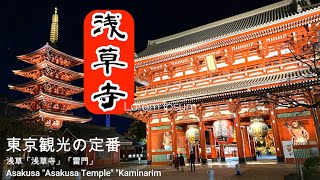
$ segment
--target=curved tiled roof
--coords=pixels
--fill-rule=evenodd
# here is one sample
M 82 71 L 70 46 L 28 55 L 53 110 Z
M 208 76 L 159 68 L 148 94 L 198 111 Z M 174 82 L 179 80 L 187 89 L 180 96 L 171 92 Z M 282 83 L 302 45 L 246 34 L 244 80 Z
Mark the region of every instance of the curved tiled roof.
M 280 2 L 245 13 L 225 19 L 196 28 L 186 31 L 162 38 L 155 40 L 149 41 L 149 46 L 144 50 L 138 54 L 138 59 L 148 56 L 167 51 L 190 45 L 209 40 L 225 36 L 234 33 L 252 28 L 279 20 L 288 17 L 298 14 L 297 5 L 294 0 L 285 0 Z M 317 5 L 308 5 L 307 0 L 302 0 L 297 2 L 301 8 L 301 12 L 314 8 Z
M 29 86 L 33 86 L 39 84 L 43 84 L 47 82 L 55 85 L 59 85 L 60 86 L 78 90 L 82 92 L 83 90 L 83 88 L 72 85 L 60 80 L 54 79 L 51 78 L 44 75 L 39 78 L 26 83 L 15 85 L 8 85 L 10 89 L 15 89 L 24 88 Z
M 15 101 L 9 104 L 15 105 L 13 104 L 17 104 L 24 103 L 31 101 L 35 101 L 36 100 L 48 98 L 57 102 L 64 103 L 76 104 L 83 107 L 84 105 L 84 103 L 83 102 L 74 100 L 68 99 L 58 96 L 42 92 L 34 96 L 30 96 L 25 99 L 21 100 Z
M 52 52 L 59 54 L 59 55 L 64 57 L 74 62 L 74 64 L 69 66 L 70 67 L 76 66 L 82 64 L 83 64 L 84 60 L 79 58 L 75 57 L 72 56 L 62 52 L 52 47 L 47 43 L 45 45 L 39 49 L 27 54 L 23 55 L 21 55 L 17 56 L 17 58 L 28 63 L 31 63 L 27 60 L 29 57 L 30 56 L 41 53 L 41 51 L 45 51 L 46 49 Z

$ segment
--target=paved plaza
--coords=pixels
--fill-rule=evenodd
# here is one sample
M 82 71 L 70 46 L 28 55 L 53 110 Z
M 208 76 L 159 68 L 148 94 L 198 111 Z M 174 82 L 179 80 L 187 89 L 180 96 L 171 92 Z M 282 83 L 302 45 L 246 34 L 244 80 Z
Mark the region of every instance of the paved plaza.
M 248 180 L 283 180 L 285 175 L 295 172 L 295 165 L 289 164 L 278 164 L 274 162 L 257 162 L 255 163 L 241 164 L 241 175 L 235 175 L 235 165 L 228 163 L 209 163 L 208 165 L 204 165 L 196 164 L 196 172 L 190 172 L 190 167 L 187 163 L 184 169 L 184 172 L 178 171 L 172 166 L 151 166 L 135 164 L 123 164 L 119 167 L 112 167 L 115 169 L 124 169 L 130 171 L 140 170 L 149 171 L 161 171 L 161 177 L 118 177 L 116 172 L 110 177 L 103 177 L 99 179 L 125 180 L 129 179 L 136 180 L 142 180 L 140 179 L 149 180 L 172 180 L 194 180 L 192 179 L 202 180 L 209 179 L 208 174 L 208 170 L 213 169 L 214 171 L 214 180 L 235 180 L 239 179 Z M 40 177 L 41 178 L 34 178 L 40 180 L 59 179 L 68 180 L 77 179 L 74 177 L 56 178 Z M 85 180 L 98 179 L 97 177 L 81 177 L 80 180 Z M 17 178 L 20 179 L 29 179 L 27 178 Z

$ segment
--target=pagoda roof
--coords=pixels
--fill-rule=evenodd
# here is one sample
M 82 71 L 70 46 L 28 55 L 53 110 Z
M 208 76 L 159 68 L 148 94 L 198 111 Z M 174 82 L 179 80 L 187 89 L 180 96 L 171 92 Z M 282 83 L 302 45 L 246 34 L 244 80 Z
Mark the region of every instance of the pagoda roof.
M 51 67 L 51 68 L 60 70 L 70 74 L 74 74 L 76 78 L 81 78 L 85 75 L 83 73 L 77 72 L 66 68 L 55 64 L 46 60 L 43 61 L 30 67 L 20 70 L 12 70 L 14 74 L 15 74 L 19 75 L 24 76 L 24 74 L 34 70 L 41 69 L 47 67 Z M 76 79 L 75 77 L 74 79 Z
M 221 96 L 228 93 L 232 93 L 244 91 L 261 87 L 262 86 L 268 85 L 272 86 L 273 84 L 282 83 L 282 84 L 291 80 L 298 80 L 304 77 L 309 76 L 313 73 L 308 69 L 304 69 L 302 70 L 298 70 L 281 73 L 250 78 L 251 79 L 238 80 L 230 82 L 216 84 L 199 88 L 195 88 L 181 91 L 177 92 L 173 92 L 157 95 L 149 96 L 147 97 L 135 98 L 135 103 L 136 105 L 148 103 L 164 102 L 185 100 L 202 97 L 207 96 Z
M 60 51 L 52 47 L 47 43 L 45 45 L 39 49 L 27 54 L 23 55 L 17 56 L 17 58 L 28 63 L 35 64 L 35 63 L 28 61 L 34 56 L 40 54 L 45 54 L 47 50 L 48 51 L 52 52 L 60 56 L 73 62 L 69 67 L 77 66 L 78 65 L 83 64 L 84 60 L 67 54 Z
M 72 85 L 59 80 L 53 79 L 43 75 L 39 78 L 35 80 L 22 84 L 18 85 L 8 85 L 10 89 L 21 91 L 28 87 L 37 85 L 42 84 L 48 82 L 48 83 L 64 87 L 75 90 L 79 90 L 77 91 L 82 92 L 83 90 L 83 88 Z M 76 94 L 75 92 L 74 94 Z
M 82 102 L 69 99 L 62 98 L 58 96 L 50 95 L 42 92 L 34 96 L 31 96 L 25 99 L 16 101 L 8 104 L 12 105 L 17 106 L 20 104 L 24 104 L 30 102 L 32 102 L 38 100 L 42 100 L 44 99 L 53 101 L 61 103 L 74 104 L 79 106 L 80 107 L 84 107 L 84 103 Z
M 319 4 L 308 5 L 307 0 L 302 0 L 297 2 L 301 7 L 302 9 L 301 13 L 297 11 L 297 6 L 296 1 L 298 0 L 284 0 L 279 2 L 260 8 L 228 18 L 224 19 L 195 28 L 175 34 L 161 38 L 153 40 L 148 40 L 148 47 L 144 50 L 138 54 L 138 58 L 136 58 L 136 61 L 139 60 L 173 51 L 203 43 L 224 38 L 228 36 L 234 35 L 265 26 L 273 24 L 276 22 L 281 22 L 290 18 L 297 17 L 302 14 L 309 11 L 315 10 L 319 10 Z
M 39 111 L 32 113 L 31 117 L 35 118 L 39 117 L 39 116 L 48 118 L 52 118 L 56 120 L 59 120 L 71 122 L 84 123 L 88 122 L 92 120 L 92 118 L 83 118 L 75 116 L 71 114 L 62 113 L 54 112 L 50 112 L 42 110 L 39 110 Z

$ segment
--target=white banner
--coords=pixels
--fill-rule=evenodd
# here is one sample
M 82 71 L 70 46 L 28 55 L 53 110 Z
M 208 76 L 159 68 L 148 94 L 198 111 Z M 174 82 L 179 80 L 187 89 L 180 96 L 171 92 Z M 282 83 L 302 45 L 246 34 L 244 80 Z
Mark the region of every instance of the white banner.
M 291 141 L 282 141 L 283 148 L 284 152 L 284 157 L 287 158 L 294 158 L 294 152 L 293 148 L 292 143 Z

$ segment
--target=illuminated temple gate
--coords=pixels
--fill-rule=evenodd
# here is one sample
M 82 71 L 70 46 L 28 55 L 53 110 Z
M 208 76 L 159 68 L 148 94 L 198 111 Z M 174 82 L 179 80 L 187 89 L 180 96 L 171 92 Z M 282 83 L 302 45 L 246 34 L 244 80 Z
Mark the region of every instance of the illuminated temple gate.
M 129 113 L 147 124 L 147 159 L 149 164 L 167 164 L 171 162 L 173 156 L 181 153 L 188 158 L 191 150 L 195 152 L 197 157 L 205 164 L 210 157 L 214 162 L 220 157 L 222 161 L 227 157 L 238 157 L 239 162 L 243 163 L 248 160 L 256 160 L 256 152 L 275 154 L 278 162 L 293 163 L 291 144 L 295 150 L 296 160 L 302 160 L 310 155 L 304 150 L 310 150 L 314 153 L 318 153 L 318 141 L 314 119 L 319 111 L 299 107 L 293 108 L 280 107 L 273 103 L 268 103 L 261 98 L 272 93 L 290 91 L 294 92 L 306 87 L 318 87 L 318 79 L 300 78 L 311 74 L 310 69 L 303 63 L 296 60 L 291 52 L 298 54 L 305 53 L 304 48 L 308 45 L 318 41 L 320 13 L 319 4 L 311 4 L 310 1 L 286 0 L 245 13 L 173 35 L 149 41 L 146 49 L 139 54 L 135 61 L 135 80 L 145 86 L 137 87 L 134 107 L 138 109 Z M 185 133 L 194 124 L 192 132 L 199 133 L 200 140 L 191 145 L 187 140 Z M 310 101 L 309 96 L 295 96 L 297 101 Z M 196 138 L 194 134 L 189 139 Z M 317 98 L 314 94 L 310 97 Z

